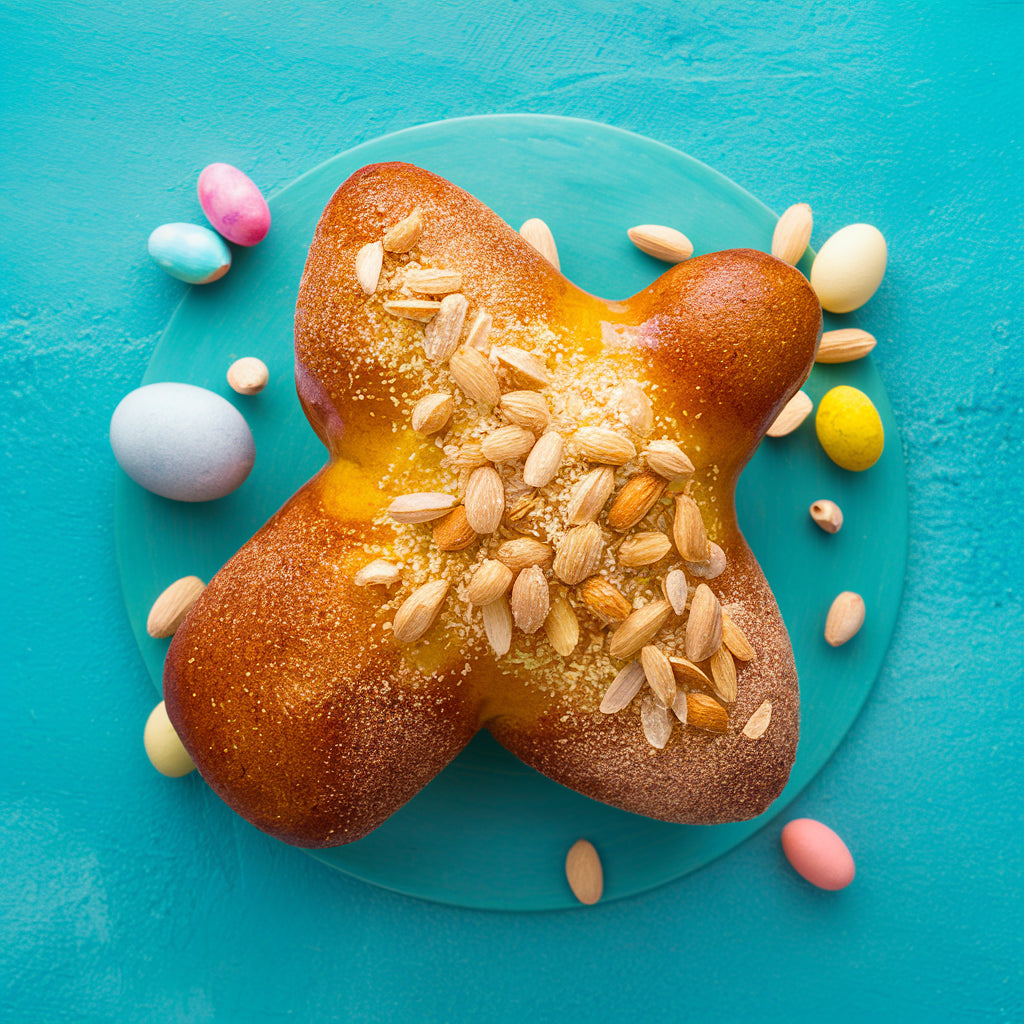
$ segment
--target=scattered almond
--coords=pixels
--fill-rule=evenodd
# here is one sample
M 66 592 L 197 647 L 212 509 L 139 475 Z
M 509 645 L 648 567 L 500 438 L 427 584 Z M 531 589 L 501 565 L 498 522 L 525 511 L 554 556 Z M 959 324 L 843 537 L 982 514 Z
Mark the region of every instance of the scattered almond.
M 539 436 L 547 427 L 551 419 L 547 404 L 542 396 L 534 391 L 519 390 L 502 395 L 500 408 L 502 415 L 513 423 Z
M 708 557 L 702 561 L 696 562 L 684 561 L 684 565 L 691 576 L 708 580 L 716 578 L 723 572 L 726 566 L 726 557 L 722 547 L 712 542 L 708 546 Z
M 495 559 L 488 559 L 481 562 L 474 572 L 466 589 L 466 598 L 472 605 L 481 606 L 491 603 L 506 594 L 513 582 L 513 573 L 506 565 Z
M 709 666 L 714 682 L 714 687 L 719 696 L 727 703 L 735 702 L 738 688 L 736 667 L 732 654 L 723 643 L 711 656 L 709 660 Z
M 648 513 L 664 492 L 667 486 L 667 480 L 655 473 L 646 471 L 637 474 L 630 478 L 616 496 L 608 513 L 607 522 L 609 527 L 620 532 L 630 529 L 642 520 Z
M 162 638 L 172 636 L 205 589 L 205 584 L 198 576 L 190 575 L 177 580 L 167 587 L 157 598 L 151 608 L 147 620 L 147 632 L 151 637 Z
M 432 320 L 441 308 L 441 302 L 434 300 L 401 299 L 385 301 L 383 305 L 384 310 L 392 315 L 421 322 L 426 322 Z
M 666 655 L 659 649 L 651 644 L 641 648 L 640 659 L 645 677 L 651 689 L 660 702 L 667 707 L 671 706 L 676 694 L 676 683 L 672 668 Z
M 563 453 L 563 438 L 559 433 L 552 431 L 541 436 L 532 449 L 526 460 L 523 471 L 523 480 L 528 486 L 538 488 L 546 486 L 556 475 L 561 465 Z
M 579 585 L 577 592 L 589 610 L 601 620 L 607 622 L 620 622 L 632 613 L 632 604 L 612 583 L 600 576 L 591 576 Z
M 557 270 L 561 269 L 555 241 L 548 225 L 542 220 L 538 218 L 532 218 L 525 221 L 519 230 L 519 234 L 546 260 Z
M 383 247 L 380 241 L 365 244 L 356 255 L 355 264 L 355 272 L 358 284 L 365 294 L 370 295 L 375 293 L 379 280 L 383 258 Z
M 835 502 L 825 499 L 821 499 L 811 504 L 809 511 L 814 522 L 826 532 L 833 534 L 839 531 L 843 523 L 843 514 L 840 508 Z
M 411 422 L 414 430 L 429 436 L 442 431 L 450 422 L 454 408 L 454 402 L 452 396 L 446 393 L 435 393 L 426 396 L 416 403 L 412 411 Z
M 463 498 L 468 525 L 478 534 L 489 534 L 498 529 L 505 511 L 505 494 L 502 479 L 493 466 L 485 465 L 471 471 Z
M 578 618 L 567 598 L 560 596 L 552 602 L 550 610 L 544 623 L 545 632 L 552 647 L 558 654 L 564 657 L 569 656 L 575 649 L 579 641 L 580 632 Z
M 566 878 L 573 893 L 580 902 L 586 905 L 591 905 L 600 901 L 603 891 L 603 872 L 601 862 L 596 850 L 585 838 L 575 842 L 567 854 L 565 866 Z
M 866 331 L 858 328 L 845 328 L 823 332 L 815 358 L 817 363 L 834 364 L 849 362 L 862 358 L 872 351 L 876 345 L 876 338 Z
M 630 567 L 636 567 L 654 564 L 667 556 L 672 549 L 672 544 L 668 537 L 663 533 L 651 531 L 637 533 L 625 539 L 619 548 L 617 555 L 618 562 L 622 565 Z
M 491 346 L 490 357 L 510 369 L 515 377 L 529 387 L 542 387 L 547 385 L 550 380 L 548 372 L 541 360 L 532 354 L 514 346 Z
M 518 575 L 512 589 L 510 605 L 515 624 L 526 634 L 533 634 L 543 625 L 548 615 L 550 604 L 549 589 L 543 570 L 537 565 L 522 570 Z
M 706 694 L 689 691 L 686 695 L 687 715 L 687 724 L 708 731 L 723 733 L 728 730 L 728 711 L 713 698 Z
M 698 562 L 707 560 L 709 556 L 709 545 L 701 513 L 695 501 L 687 495 L 677 495 L 676 500 L 676 508 L 673 526 L 673 539 L 680 555 L 685 561 Z
M 574 441 L 585 457 L 593 461 L 615 466 L 622 465 L 636 456 L 636 448 L 630 440 L 617 432 L 608 428 L 598 427 L 584 427 L 575 432 Z
M 405 253 L 411 250 L 416 245 L 420 238 L 424 227 L 424 218 L 423 211 L 419 208 L 415 208 L 409 215 L 389 228 L 383 238 L 383 249 L 389 252 Z
M 751 661 L 756 660 L 756 652 L 740 628 L 727 612 L 722 611 L 723 642 L 735 658 L 742 661 Z
M 751 716 L 742 730 L 742 734 L 750 740 L 757 740 L 765 733 L 771 721 L 772 709 L 771 701 L 766 699 Z
M 684 614 L 688 598 L 688 586 L 685 574 L 682 570 L 675 569 L 670 571 L 664 579 L 663 588 L 666 597 L 669 601 L 675 614 L 680 616 Z
M 653 257 L 673 264 L 683 262 L 691 257 L 695 247 L 684 234 L 673 228 L 661 225 L 646 224 L 632 227 L 626 232 L 636 248 Z
M 471 545 L 477 538 L 477 534 L 468 523 L 465 506 L 459 504 L 449 513 L 437 521 L 433 528 L 433 542 L 441 551 L 457 551 L 462 550 Z
M 472 401 L 493 407 L 499 403 L 501 395 L 498 379 L 485 356 L 475 348 L 464 346 L 456 351 L 451 357 L 449 363 L 449 371 L 458 386 Z
M 667 440 L 649 442 L 643 454 L 650 470 L 670 481 L 674 481 L 694 473 L 694 467 L 692 462 L 675 442 Z
M 483 454 L 489 461 L 497 463 L 512 461 L 524 457 L 532 448 L 535 442 L 534 434 L 515 424 L 504 427 L 500 427 L 488 434 L 481 442 L 481 449 Z
M 768 436 L 776 438 L 788 435 L 799 427 L 811 412 L 813 407 L 813 402 L 807 393 L 800 390 L 789 400 L 769 427 L 766 432 Z
M 658 703 L 656 699 L 650 696 L 645 696 L 641 703 L 641 724 L 644 735 L 650 745 L 658 749 L 663 749 L 670 739 L 673 725 L 670 709 Z
M 529 537 L 518 537 L 502 543 L 495 552 L 496 558 L 508 567 L 514 574 L 532 565 L 538 565 L 544 568 L 551 566 L 554 556 L 554 552 L 550 545 Z
M 808 246 L 813 228 L 813 220 L 811 208 L 807 203 L 800 203 L 791 206 L 785 210 L 777 222 L 773 234 L 771 246 L 771 255 L 794 266 L 800 261 Z
M 418 524 L 438 519 L 450 512 L 458 500 L 453 495 L 437 492 L 419 492 L 396 497 L 386 511 L 397 522 L 407 524 Z
M 630 381 L 616 389 L 616 408 L 619 416 L 633 432 L 645 438 L 653 431 L 654 419 L 653 408 L 648 397 L 638 383 Z
M 482 606 L 481 610 L 484 629 L 489 642 L 495 654 L 499 656 L 503 656 L 508 653 L 511 645 L 513 620 L 507 599 L 503 596 L 495 601 Z
M 490 348 L 489 337 L 492 324 L 492 315 L 482 309 L 476 315 L 467 333 L 466 345 L 479 351 L 485 355 L 489 354 Z
M 612 657 L 618 659 L 629 658 L 650 642 L 665 623 L 671 611 L 671 607 L 667 601 L 656 600 L 631 612 L 629 616 L 622 622 L 612 635 L 609 642 L 609 652 Z
M 362 586 L 380 585 L 389 586 L 399 582 L 401 578 L 400 570 L 392 563 L 384 559 L 376 559 L 364 566 L 356 572 L 353 581 L 356 586 Z
M 557 545 L 553 566 L 554 573 L 562 582 L 571 585 L 577 584 L 593 574 L 599 564 L 604 548 L 604 543 L 600 528 L 594 522 L 568 530 Z
M 438 580 L 424 584 L 416 589 L 400 606 L 394 619 L 393 632 L 396 640 L 402 643 L 412 643 L 418 641 L 432 626 L 446 598 L 449 586 L 446 581 Z
M 605 714 L 616 713 L 628 706 L 642 688 L 646 678 L 642 666 L 636 661 L 632 661 L 618 672 L 613 681 L 604 695 L 599 710 Z
M 602 466 L 591 471 L 577 483 L 570 498 L 567 510 L 567 516 L 569 524 L 578 525 L 594 521 L 600 513 L 614 489 L 615 473 L 611 466 Z
M 703 583 L 698 585 L 692 598 L 685 633 L 685 645 L 686 657 L 693 662 L 707 661 L 721 645 L 723 632 L 721 606 L 718 599 L 707 585 Z
M 860 630 L 865 619 L 865 605 L 861 596 L 855 592 L 844 591 L 835 598 L 828 613 L 825 629 L 825 639 L 831 646 L 836 647 L 846 643 Z
M 458 292 L 462 286 L 462 272 L 436 268 L 416 268 L 405 271 L 403 282 L 411 291 L 421 294 L 436 295 L 447 295 Z
M 466 298 L 460 294 L 450 294 L 441 300 L 437 313 L 424 330 L 423 346 L 428 359 L 434 362 L 443 363 L 450 359 L 459 346 L 459 342 L 468 306 Z

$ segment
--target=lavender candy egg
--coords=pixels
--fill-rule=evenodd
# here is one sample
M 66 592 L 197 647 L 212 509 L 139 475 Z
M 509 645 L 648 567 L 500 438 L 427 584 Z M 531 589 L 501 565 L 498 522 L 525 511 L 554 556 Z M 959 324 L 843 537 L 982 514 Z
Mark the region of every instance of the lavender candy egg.
M 267 234 L 271 223 L 270 209 L 260 191 L 253 181 L 239 169 L 224 163 L 215 163 L 206 167 L 198 178 L 198 194 L 201 207 L 214 228 L 229 241 L 245 246 L 257 245 Z
M 119 466 L 139 485 L 161 496 L 179 501 L 196 502 L 220 498 L 237 489 L 247 477 L 254 463 L 255 446 L 251 431 L 245 419 L 232 404 L 216 393 L 194 385 L 168 382 L 146 385 L 131 392 L 123 398 L 114 411 L 110 426 L 110 442 Z
M 230 268 L 232 259 L 230 251 L 224 241 L 214 232 L 202 226 L 188 223 L 169 223 L 156 228 L 149 237 L 148 244 L 149 255 L 165 271 L 173 277 L 191 284 L 205 284 L 215 281 L 224 276 Z

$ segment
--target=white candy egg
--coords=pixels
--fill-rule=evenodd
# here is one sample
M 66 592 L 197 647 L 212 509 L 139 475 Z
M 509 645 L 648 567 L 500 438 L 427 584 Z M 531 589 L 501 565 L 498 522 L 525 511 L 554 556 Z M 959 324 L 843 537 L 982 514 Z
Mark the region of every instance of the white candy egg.
M 883 279 L 887 262 L 887 247 L 884 237 L 878 229 L 868 224 L 859 223 L 846 226 L 835 233 L 822 245 L 812 265 L 810 282 L 823 309 L 835 313 L 850 312 L 864 305 L 874 294 Z
M 164 701 L 161 701 L 150 714 L 144 730 L 144 744 L 147 754 L 155 770 L 168 777 L 181 777 L 188 774 L 195 769 L 195 765 L 174 729 L 167 714 Z

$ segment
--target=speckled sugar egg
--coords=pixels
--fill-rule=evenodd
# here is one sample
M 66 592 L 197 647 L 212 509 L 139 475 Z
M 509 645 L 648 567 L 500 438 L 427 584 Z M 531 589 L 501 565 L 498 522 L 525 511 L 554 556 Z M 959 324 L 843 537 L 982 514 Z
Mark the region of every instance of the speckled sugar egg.
M 271 222 L 270 210 L 259 189 L 251 179 L 239 169 L 224 163 L 212 163 L 201 172 L 198 182 L 198 194 L 201 207 L 215 229 L 230 241 L 243 246 L 255 246 L 267 235 Z
M 255 460 L 255 445 L 251 431 L 243 416 L 223 397 L 204 388 L 182 383 L 155 383 L 138 388 L 124 397 L 114 411 L 110 426 L 110 441 L 115 456 L 122 469 L 139 485 L 161 496 L 180 501 L 197 502 L 223 497 L 238 488 L 248 476 Z
M 191 284 L 206 284 L 217 280 L 225 275 L 230 268 L 232 260 L 231 253 L 224 241 L 213 231 L 200 225 L 176 222 L 161 225 L 150 234 L 147 247 L 150 257 L 169 275 Z
M 877 409 L 865 393 L 851 386 L 840 385 L 827 392 L 820 402 L 815 421 L 815 427 L 821 445 L 833 462 L 845 469 L 856 472 L 864 471 L 874 465 L 882 455 L 884 448 L 884 429 Z
M 844 888 L 852 882 L 855 874 L 854 860 L 843 840 L 829 827 L 813 819 L 802 818 L 791 821 L 783 828 L 781 838 L 784 853 L 792 866 L 806 880 L 819 888 L 832 891 Z

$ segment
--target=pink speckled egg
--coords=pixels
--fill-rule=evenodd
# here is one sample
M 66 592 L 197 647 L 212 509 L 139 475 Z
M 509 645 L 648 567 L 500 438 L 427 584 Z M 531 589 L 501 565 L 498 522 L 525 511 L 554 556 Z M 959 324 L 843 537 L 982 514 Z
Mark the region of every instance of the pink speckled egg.
M 213 227 L 229 241 L 245 246 L 254 246 L 267 235 L 271 222 L 270 210 L 260 191 L 253 181 L 239 169 L 224 163 L 212 163 L 201 172 L 198 182 L 198 197 L 203 210 Z
M 791 821 L 783 828 L 781 838 L 784 853 L 795 870 L 810 883 L 825 890 L 841 890 L 851 883 L 855 874 L 854 860 L 843 840 L 829 827 L 813 819 L 802 818 Z

